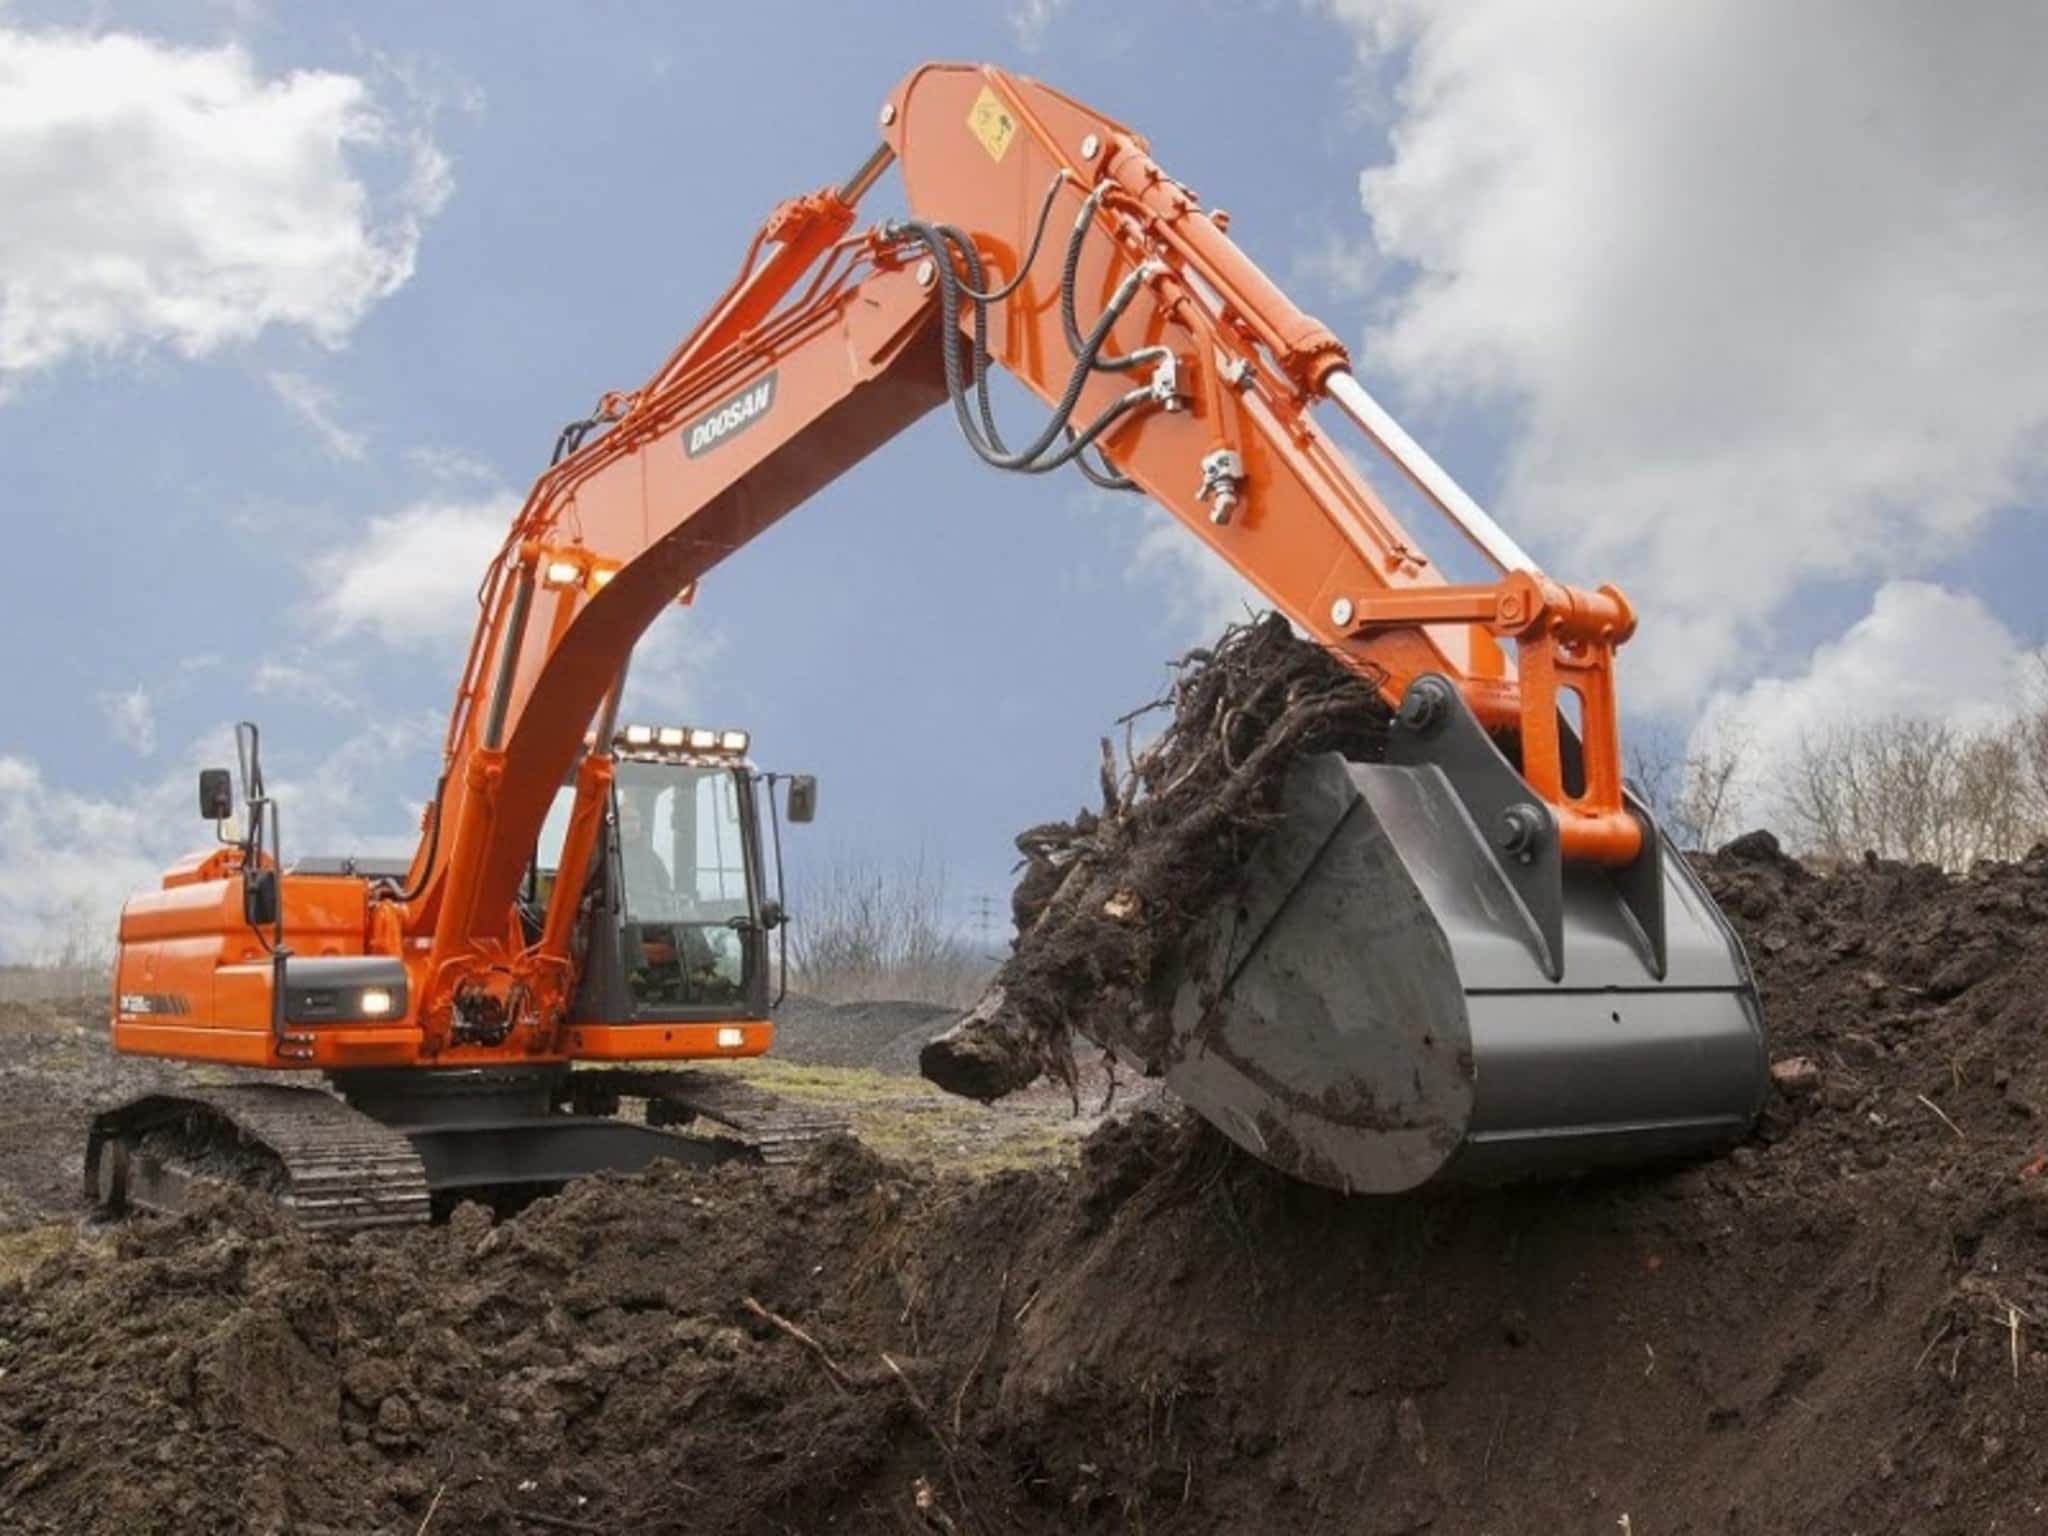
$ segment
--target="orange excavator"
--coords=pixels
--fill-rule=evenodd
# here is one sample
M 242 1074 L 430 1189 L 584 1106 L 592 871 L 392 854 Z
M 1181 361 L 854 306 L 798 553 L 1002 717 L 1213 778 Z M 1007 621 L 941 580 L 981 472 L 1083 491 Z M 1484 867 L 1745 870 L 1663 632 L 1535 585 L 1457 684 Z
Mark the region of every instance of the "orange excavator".
M 768 1050 L 780 902 L 780 822 L 810 819 L 815 782 L 756 771 L 743 732 L 618 719 L 637 637 L 749 540 L 932 409 L 949 408 L 972 451 L 996 470 L 1038 475 L 1071 464 L 1100 485 L 1149 495 L 1327 650 L 1371 680 L 1395 712 L 1383 763 L 1308 762 L 1226 914 L 1228 967 L 1188 981 L 1167 1086 L 1254 1154 L 1310 1181 L 1367 1192 L 1710 1153 L 1740 1138 L 1762 1102 L 1766 1056 L 1756 990 L 1734 933 L 1622 778 L 1613 661 L 1637 621 L 1620 592 L 1550 578 L 1366 393 L 1332 331 L 1303 312 L 1228 238 L 1229 221 L 1158 165 L 1141 136 L 1038 82 L 986 66 L 919 67 L 880 106 L 880 143 L 846 182 L 783 202 L 753 237 L 734 281 L 648 380 L 567 427 L 481 583 L 479 619 L 454 696 L 442 772 L 411 861 L 283 860 L 254 727 L 240 728 L 240 799 L 226 769 L 203 774 L 199 796 L 220 837 L 123 909 L 112 1035 L 119 1052 L 260 1070 L 264 1080 L 155 1094 L 101 1114 L 88 1133 L 86 1192 L 101 1205 L 176 1207 L 194 1181 L 227 1167 L 267 1185 L 308 1224 L 348 1228 L 425 1219 L 436 1196 L 643 1166 L 656 1157 L 775 1156 L 823 1130 L 704 1064 Z M 1345 454 L 1330 426 L 1369 439 L 1499 574 L 1477 585 L 1447 580 Z M 1051 408 L 1027 442 L 1004 439 L 988 391 L 1000 367 Z M 893 165 L 908 216 L 857 228 L 856 206 Z

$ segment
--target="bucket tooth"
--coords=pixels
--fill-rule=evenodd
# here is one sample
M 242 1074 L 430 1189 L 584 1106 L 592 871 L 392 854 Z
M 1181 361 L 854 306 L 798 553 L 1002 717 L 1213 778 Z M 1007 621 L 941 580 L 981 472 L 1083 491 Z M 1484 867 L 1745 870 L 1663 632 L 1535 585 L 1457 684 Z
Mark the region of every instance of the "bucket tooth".
M 1298 1178 L 1348 1191 L 1391 1193 L 1445 1180 L 1495 1182 L 1713 1154 L 1741 1139 L 1762 1107 L 1768 1056 L 1754 983 L 1737 937 L 1682 858 L 1666 857 L 1653 834 L 1635 865 L 1619 872 L 1554 864 L 1537 881 L 1488 834 L 1499 794 L 1512 794 L 1520 779 L 1469 717 L 1462 717 L 1500 769 L 1497 791 L 1484 784 L 1486 764 L 1433 761 L 1425 744 L 1396 742 L 1388 763 L 1356 764 L 1328 755 L 1298 764 L 1283 791 L 1282 817 L 1248 867 L 1238 901 L 1199 933 L 1174 1008 L 1167 1086 L 1245 1149 Z

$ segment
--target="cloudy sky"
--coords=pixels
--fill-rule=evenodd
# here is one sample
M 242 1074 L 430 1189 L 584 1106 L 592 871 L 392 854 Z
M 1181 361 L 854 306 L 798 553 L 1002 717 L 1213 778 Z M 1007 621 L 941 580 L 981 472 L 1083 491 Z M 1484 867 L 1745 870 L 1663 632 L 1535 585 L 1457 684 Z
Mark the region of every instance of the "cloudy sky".
M 988 58 L 1039 75 L 1148 133 L 1163 163 L 1232 213 L 1238 241 L 1356 348 L 1362 374 L 1553 572 L 1626 587 L 1644 619 L 1621 670 L 1635 728 L 1684 738 L 1703 719 L 1749 719 L 1766 750 L 1791 751 L 1799 723 L 1902 709 L 1981 717 L 2043 640 L 2048 448 L 2048 97 L 2032 78 L 2048 49 L 2048 12 L 2036 5 L 1734 0 L 1513 0 L 1091 1 L 606 6 L 583 25 L 542 4 L 296 6 L 0 3 L 0 518 L 9 534 L 0 587 L 10 661 L 0 693 L 0 959 L 46 953 L 199 840 L 191 771 L 227 757 L 230 721 L 260 719 L 292 851 L 409 848 L 483 564 L 561 423 L 647 374 L 725 281 L 759 218 L 781 197 L 840 179 L 865 155 L 882 93 L 921 58 Z M 805 861 L 920 850 L 949 867 L 957 911 L 1007 888 L 1008 834 L 1086 796 L 1096 735 L 1242 599 L 1196 545 L 1140 506 L 982 470 L 939 412 L 724 567 L 641 647 L 632 705 L 649 718 L 752 725 L 763 762 L 822 775 L 822 817 L 793 850 Z

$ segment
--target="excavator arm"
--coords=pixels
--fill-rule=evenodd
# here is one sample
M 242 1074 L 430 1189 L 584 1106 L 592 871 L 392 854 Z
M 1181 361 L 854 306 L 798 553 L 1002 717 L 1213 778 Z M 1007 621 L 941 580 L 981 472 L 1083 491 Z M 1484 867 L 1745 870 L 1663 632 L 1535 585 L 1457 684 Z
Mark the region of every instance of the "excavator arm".
M 950 403 L 970 444 L 995 466 L 1030 473 L 1092 460 L 1095 479 L 1147 493 L 1290 617 L 1399 704 L 1418 677 L 1447 677 L 1477 720 L 1518 743 L 1532 830 L 1571 859 L 1626 866 L 1642 848 L 1641 822 L 1623 803 L 1611 663 L 1634 618 L 1616 591 L 1583 592 L 1550 581 L 1356 385 L 1340 341 L 1291 302 L 1227 237 L 1228 220 L 1160 169 L 1140 136 L 1039 83 L 981 66 L 930 65 L 905 78 L 881 109 L 882 144 L 847 183 L 782 204 L 757 234 L 735 283 L 640 391 L 607 397 L 535 486 L 491 571 L 449 729 L 447 775 L 397 925 L 435 938 L 426 1017 L 430 1040 L 464 989 L 515 984 L 538 1026 L 569 989 L 567 904 L 593 841 L 607 772 L 607 730 L 635 639 L 724 557 L 930 409 Z M 1450 585 L 1327 434 L 1312 407 L 1329 400 L 1379 442 L 1503 574 L 1485 586 Z M 539 944 L 526 944 L 510 914 L 529 848 L 557 787 L 580 760 L 582 778 L 554 906 Z M 1055 410 L 1037 441 L 1012 449 L 995 434 L 984 389 L 1000 367 Z M 911 216 L 855 233 L 855 202 L 894 162 Z M 1581 736 L 1573 742 L 1559 715 L 1564 693 L 1577 695 Z

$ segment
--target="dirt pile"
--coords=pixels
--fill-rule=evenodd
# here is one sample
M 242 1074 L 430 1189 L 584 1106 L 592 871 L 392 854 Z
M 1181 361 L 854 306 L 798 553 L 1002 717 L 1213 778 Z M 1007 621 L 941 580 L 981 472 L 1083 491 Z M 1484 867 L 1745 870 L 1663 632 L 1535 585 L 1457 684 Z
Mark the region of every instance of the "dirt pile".
M 105 996 L 96 994 L 25 1000 L 0 999 L 0 1233 L 49 1219 L 51 1212 L 75 1212 L 81 1186 L 80 1159 L 84 1125 L 94 1108 L 164 1086 L 176 1076 L 160 1062 L 114 1056 L 107 1047 Z
M 587 1183 L 493 1228 L 480 1210 L 398 1240 L 310 1241 L 238 1200 L 194 1220 L 85 1234 L 30 1276 L 0 1285 L 0 1528 L 33 1532 L 1047 1531 L 1613 1533 L 2020 1532 L 2048 1519 L 2048 917 L 2048 853 L 1962 878 L 1886 864 L 1815 875 L 1748 838 L 1705 867 L 1758 963 L 1783 1081 L 1756 1140 L 1722 1163 L 1583 1185 L 1355 1201 L 1277 1179 L 1200 1127 L 1153 1115 L 1110 1124 L 1088 1144 L 1079 1169 L 971 1181 L 895 1168 L 844 1142 L 793 1174 L 734 1169 Z
M 1162 733 L 1142 749 L 1128 735 L 1121 761 L 1110 739 L 1101 741 L 1101 809 L 1030 829 L 1016 839 L 1024 865 L 1011 902 L 1018 940 L 973 1011 L 922 1051 L 919 1068 L 933 1083 L 966 1097 L 989 1100 L 1025 1087 L 1042 1073 L 1071 1082 L 1075 1031 L 1150 1073 L 1162 1070 L 1171 1044 L 1170 1005 L 1186 968 L 1184 947 L 1241 875 L 1250 851 L 1269 825 L 1286 770 L 1302 755 L 1335 751 L 1357 762 L 1383 757 L 1389 714 L 1376 689 L 1274 614 L 1226 630 L 1216 644 L 1181 658 L 1168 696 L 1125 718 L 1127 727 L 1155 709 L 1168 711 Z
M 791 995 L 775 1011 L 775 1057 L 803 1065 L 867 1068 L 892 1075 L 916 1074 L 919 1050 L 958 1017 L 958 1009 L 920 1001 L 873 1000 L 833 1003 Z

